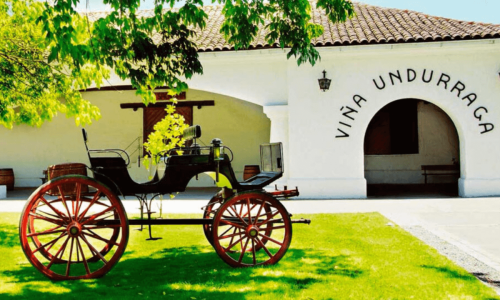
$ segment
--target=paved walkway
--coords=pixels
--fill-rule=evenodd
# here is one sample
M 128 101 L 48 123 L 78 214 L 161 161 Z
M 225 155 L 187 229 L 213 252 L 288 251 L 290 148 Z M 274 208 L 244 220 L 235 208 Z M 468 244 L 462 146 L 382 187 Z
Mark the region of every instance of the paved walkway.
M 385 216 L 392 222 L 404 228 L 459 264 L 478 277 L 500 287 L 500 198 L 491 198 L 423 198 L 387 199 L 389 198 L 357 200 L 288 200 L 282 202 L 291 214 L 378 212 Z M 188 192 L 180 194 L 173 200 L 168 198 L 163 201 L 163 212 L 178 213 L 202 213 L 202 208 L 216 191 L 212 189 L 192 189 Z M 25 202 L 32 190 L 21 190 L 8 192 L 8 198 L 0 201 L 0 211 L 7 212 L 21 212 Z M 131 198 L 123 201 L 127 212 L 131 213 L 138 210 L 138 201 Z

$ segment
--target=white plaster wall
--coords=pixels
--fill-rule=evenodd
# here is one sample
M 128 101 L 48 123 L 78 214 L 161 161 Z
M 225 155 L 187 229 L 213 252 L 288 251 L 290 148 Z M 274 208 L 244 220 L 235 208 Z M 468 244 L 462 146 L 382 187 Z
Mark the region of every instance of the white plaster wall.
M 240 99 L 263 106 L 285 104 L 288 102 L 288 90 L 287 86 L 289 85 L 287 73 L 288 68 L 285 51 L 272 49 L 270 50 L 237 51 L 206 53 L 200 53 L 200 60 L 203 66 L 203 75 L 196 75 L 188 82 L 191 89 L 203 90 Z
M 444 110 L 456 125 L 460 140 L 461 177 L 460 192 L 462 196 L 500 195 L 499 176 L 500 164 L 496 158 L 500 145 L 500 129 L 481 134 L 480 123 L 496 123 L 500 115 L 499 97 L 500 87 L 497 58 L 500 49 L 497 44 L 485 42 L 461 43 L 451 43 L 420 44 L 389 47 L 369 46 L 322 51 L 322 61 L 314 67 L 296 67 L 289 63 L 290 155 L 290 182 L 295 182 L 302 187 L 302 196 L 317 198 L 366 198 L 366 181 L 364 177 L 363 143 L 365 131 L 373 115 L 385 105 L 397 99 L 414 98 L 429 101 Z M 417 72 L 418 79 L 408 83 L 403 73 L 403 82 L 392 85 L 388 77 L 388 72 L 406 72 L 409 67 Z M 467 101 L 457 97 L 457 91 L 449 92 L 458 79 L 467 87 L 461 96 L 471 92 L 477 93 L 478 99 L 469 106 Z M 332 80 L 330 90 L 324 93 L 318 89 L 316 79 L 320 77 L 324 68 Z M 434 70 L 434 77 L 431 83 L 425 83 L 419 79 L 424 69 Z M 447 88 L 436 84 L 442 73 L 448 74 L 451 80 Z M 387 85 L 383 90 L 377 89 L 372 80 L 383 75 Z M 481 122 L 473 116 L 477 107 L 486 107 L 489 112 L 483 114 Z M 342 115 L 348 106 L 358 111 L 351 114 L 352 120 Z M 359 102 L 360 108 L 353 100 L 353 95 L 361 95 L 366 101 Z M 350 137 L 336 138 L 343 135 L 338 128 L 347 133 Z M 343 121 L 347 126 L 339 124 Z
M 59 115 L 51 122 L 46 122 L 40 129 L 21 125 L 11 130 L 0 127 L 0 168 L 14 168 L 16 187 L 33 187 L 41 184 L 42 171 L 50 165 L 68 162 L 81 162 L 89 165 L 87 154 L 85 150 L 80 127 L 75 126 L 74 120 Z M 187 100 L 215 100 L 215 107 L 193 108 L 194 122 L 202 126 L 203 135 L 201 141 L 208 145 L 213 138 L 221 138 L 224 144 L 232 149 L 235 154 L 233 165 L 237 177 L 241 179 L 245 164 L 260 164 L 259 144 L 269 143 L 270 129 L 270 121 L 263 112 L 262 106 L 226 96 L 190 89 L 187 93 Z M 83 97 L 101 109 L 101 119 L 86 127 L 89 139 L 88 144 L 90 149 L 106 149 L 113 148 L 124 149 L 132 143 L 127 152 L 131 153 L 138 148 L 138 141 L 142 144 L 143 124 L 143 110 L 120 109 L 120 103 L 140 102 L 134 91 L 99 91 L 84 93 Z M 130 175 L 138 182 L 146 181 L 150 172 L 138 164 L 138 151 L 131 156 Z M 192 180 L 189 186 L 212 186 L 214 182 L 200 175 L 200 181 Z
M 260 165 L 260 150 L 259 146 L 264 143 L 269 143 L 270 137 L 270 119 L 264 114 L 262 106 L 238 99 L 208 92 L 196 90 L 189 90 L 187 93 L 187 100 L 215 100 L 215 107 L 208 106 L 201 109 L 194 108 L 193 113 L 194 123 L 200 125 L 202 128 L 201 144 L 209 145 L 212 138 L 220 138 L 225 146 L 227 146 L 233 151 L 234 157 L 232 166 L 238 179 L 242 180 L 245 165 Z M 197 183 L 191 180 L 190 186 L 206 186 L 213 185 L 213 181 L 201 180 Z
M 63 115 L 59 115 L 51 122 L 47 122 L 39 128 L 34 128 L 24 125 L 16 126 L 11 130 L 0 127 L 1 152 L 0 159 L 0 166 L 13 168 L 15 175 L 16 187 L 37 186 L 41 184 L 42 171 L 50 165 L 68 162 L 80 162 L 89 164 L 82 137 L 81 128 L 76 126 L 73 119 L 68 119 Z M 89 148 L 126 148 L 134 138 L 142 134 L 142 115 L 134 114 L 132 110 L 121 110 L 119 104 L 125 102 L 132 102 L 136 99 L 132 92 L 122 92 L 110 91 L 108 92 L 99 92 L 100 96 L 95 93 L 87 93 L 84 98 L 89 99 L 100 108 L 102 117 L 101 119 L 86 127 L 89 137 Z
M 436 106 L 430 103 L 418 102 L 417 109 L 419 148 L 419 154 L 376 155 L 365 155 L 365 177 L 368 184 L 420 184 L 424 183 L 424 179 L 421 168 L 422 165 L 451 165 L 453 157 L 457 162 L 459 158 L 458 150 L 459 146 L 458 137 L 454 126 L 452 122 L 444 112 Z M 455 176 L 428 176 L 428 183 L 457 183 Z

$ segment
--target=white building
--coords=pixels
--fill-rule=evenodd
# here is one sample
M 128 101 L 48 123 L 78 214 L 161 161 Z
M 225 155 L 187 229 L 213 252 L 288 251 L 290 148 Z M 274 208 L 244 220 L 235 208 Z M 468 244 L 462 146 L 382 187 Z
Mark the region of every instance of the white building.
M 459 176 L 427 176 L 428 183 L 452 183 L 458 185 L 459 195 L 465 197 L 500 195 L 500 161 L 496 159 L 500 149 L 500 25 L 484 24 L 446 19 L 403 10 L 383 8 L 357 3 L 355 7 L 357 16 L 343 24 L 329 24 L 326 17 L 318 11 L 314 12 L 315 21 L 324 24 L 325 33 L 314 42 L 322 58 L 315 66 L 297 64 L 293 59 L 287 60 L 283 51 L 258 39 L 249 50 L 235 51 L 224 40 L 217 27 L 221 20 L 220 8 L 208 6 L 209 23 L 198 39 L 204 74 L 190 80 L 185 102 L 193 104 L 192 121 L 203 126 L 202 140 L 206 143 L 217 136 L 235 152 L 234 168 L 240 177 L 245 164 L 258 164 L 258 144 L 272 141 L 284 142 L 285 174 L 280 183 L 290 186 L 298 186 L 303 198 L 366 198 L 368 184 L 424 184 L 422 165 L 458 165 Z M 48 165 L 70 161 L 88 163 L 79 128 L 71 120 L 60 116 L 40 129 L 20 126 L 10 130 L 0 128 L 1 153 L 0 168 L 14 168 L 17 186 L 36 186 L 40 184 L 41 173 Z M 112 80 L 113 89 L 85 92 L 83 96 L 101 108 L 102 119 L 87 127 L 91 148 L 124 148 L 131 144 L 135 146 L 144 134 L 145 110 L 122 109 L 119 104 L 140 102 L 124 81 Z M 324 92 L 317 85 L 324 69 L 331 82 L 330 89 Z M 129 170 L 138 178 L 145 176 L 135 162 Z M 211 100 L 215 106 L 196 107 L 200 100 Z

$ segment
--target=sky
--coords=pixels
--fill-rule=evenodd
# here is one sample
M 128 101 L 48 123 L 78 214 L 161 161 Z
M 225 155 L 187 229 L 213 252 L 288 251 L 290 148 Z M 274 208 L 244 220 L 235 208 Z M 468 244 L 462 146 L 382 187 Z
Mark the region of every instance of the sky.
M 383 7 L 413 10 L 424 14 L 460 20 L 500 24 L 500 0 L 360 0 L 356 2 L 359 2 Z M 102 0 L 89 0 L 90 11 L 95 11 L 110 10 L 102 2 Z M 142 0 L 141 9 L 149 9 L 153 8 L 153 0 Z M 85 11 L 86 4 L 86 0 L 80 0 L 79 9 Z M 206 4 L 211 4 L 211 0 L 204 0 Z

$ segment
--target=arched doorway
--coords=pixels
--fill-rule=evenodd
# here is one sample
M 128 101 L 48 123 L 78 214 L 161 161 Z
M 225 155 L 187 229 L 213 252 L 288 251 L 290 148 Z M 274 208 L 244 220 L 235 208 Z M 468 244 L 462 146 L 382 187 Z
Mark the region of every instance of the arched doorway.
M 456 128 L 446 113 L 434 104 L 419 99 L 403 99 L 389 103 L 377 112 L 370 122 L 366 131 L 364 141 L 364 162 L 368 196 L 402 197 L 437 196 L 435 197 L 458 196 L 459 160 L 459 140 Z M 424 173 L 430 174 L 424 177 Z

